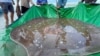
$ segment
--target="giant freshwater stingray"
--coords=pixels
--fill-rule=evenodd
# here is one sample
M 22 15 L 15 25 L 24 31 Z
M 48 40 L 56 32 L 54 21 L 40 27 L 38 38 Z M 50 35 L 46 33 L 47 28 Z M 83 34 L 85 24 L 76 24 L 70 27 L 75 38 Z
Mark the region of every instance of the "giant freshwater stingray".
M 28 22 L 27 23 L 16 28 L 11 32 L 11 39 L 16 42 L 20 44 L 26 49 L 28 56 L 59 56 L 64 54 L 71 55 L 86 55 L 91 54 L 97 52 L 99 52 L 100 50 L 100 42 L 99 44 L 100 36 L 100 29 L 92 25 L 87 24 L 82 22 L 78 20 L 70 19 L 62 19 L 64 18 L 56 19 L 41 18 L 38 18 L 34 19 Z

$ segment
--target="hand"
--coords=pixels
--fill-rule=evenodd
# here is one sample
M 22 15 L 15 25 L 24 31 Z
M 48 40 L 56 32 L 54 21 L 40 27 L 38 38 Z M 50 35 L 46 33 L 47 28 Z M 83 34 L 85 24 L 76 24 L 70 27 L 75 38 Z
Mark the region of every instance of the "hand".
M 32 5 L 33 6 L 35 6 L 34 2 Z
M 19 4 L 16 5 L 19 6 Z
M 12 4 L 15 5 L 15 2 L 13 0 Z

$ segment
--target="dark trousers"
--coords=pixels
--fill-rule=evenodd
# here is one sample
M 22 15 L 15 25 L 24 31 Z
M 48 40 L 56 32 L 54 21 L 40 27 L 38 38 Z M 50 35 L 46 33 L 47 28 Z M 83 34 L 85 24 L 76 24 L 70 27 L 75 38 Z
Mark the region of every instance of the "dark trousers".
M 30 8 L 27 8 L 23 6 L 21 6 L 21 13 L 25 14 L 24 13 Z

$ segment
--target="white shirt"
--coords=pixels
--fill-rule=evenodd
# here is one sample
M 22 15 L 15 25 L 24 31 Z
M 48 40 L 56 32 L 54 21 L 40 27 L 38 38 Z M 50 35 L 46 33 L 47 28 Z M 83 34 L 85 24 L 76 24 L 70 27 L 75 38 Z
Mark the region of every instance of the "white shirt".
M 23 6 L 29 8 L 30 7 L 29 2 L 29 0 L 21 0 L 21 6 Z
M 12 0 L 0 0 L 0 2 L 8 2 L 12 3 Z

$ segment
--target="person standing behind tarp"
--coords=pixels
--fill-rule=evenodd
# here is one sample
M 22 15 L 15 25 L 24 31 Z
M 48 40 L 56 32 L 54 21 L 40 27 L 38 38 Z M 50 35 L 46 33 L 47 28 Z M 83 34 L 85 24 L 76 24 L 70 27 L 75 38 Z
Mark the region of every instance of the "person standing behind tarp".
M 81 2 L 83 2 L 91 4 L 96 2 L 98 0 L 81 0 Z
M 16 8 L 16 13 L 18 18 L 22 17 L 21 16 L 21 9 L 19 5 L 17 5 Z
M 9 11 L 11 12 L 10 18 L 11 16 L 11 22 L 13 22 L 14 14 L 14 9 L 12 4 L 14 4 L 14 1 L 12 0 L 0 0 L 0 5 L 3 11 L 5 20 L 6 20 L 6 28 L 9 24 L 8 10 Z
M 57 0 L 59 1 L 56 0 L 57 4 L 57 8 L 64 8 L 66 4 L 67 0 Z
M 33 0 L 20 0 L 21 2 L 21 13 L 24 14 L 30 7 L 30 1 L 33 6 L 35 4 L 31 1 Z M 19 7 L 19 0 L 17 0 L 17 7 Z M 18 13 L 18 12 L 17 11 L 17 13 Z
M 37 0 L 37 5 L 41 5 L 48 4 L 48 1 L 46 0 Z

